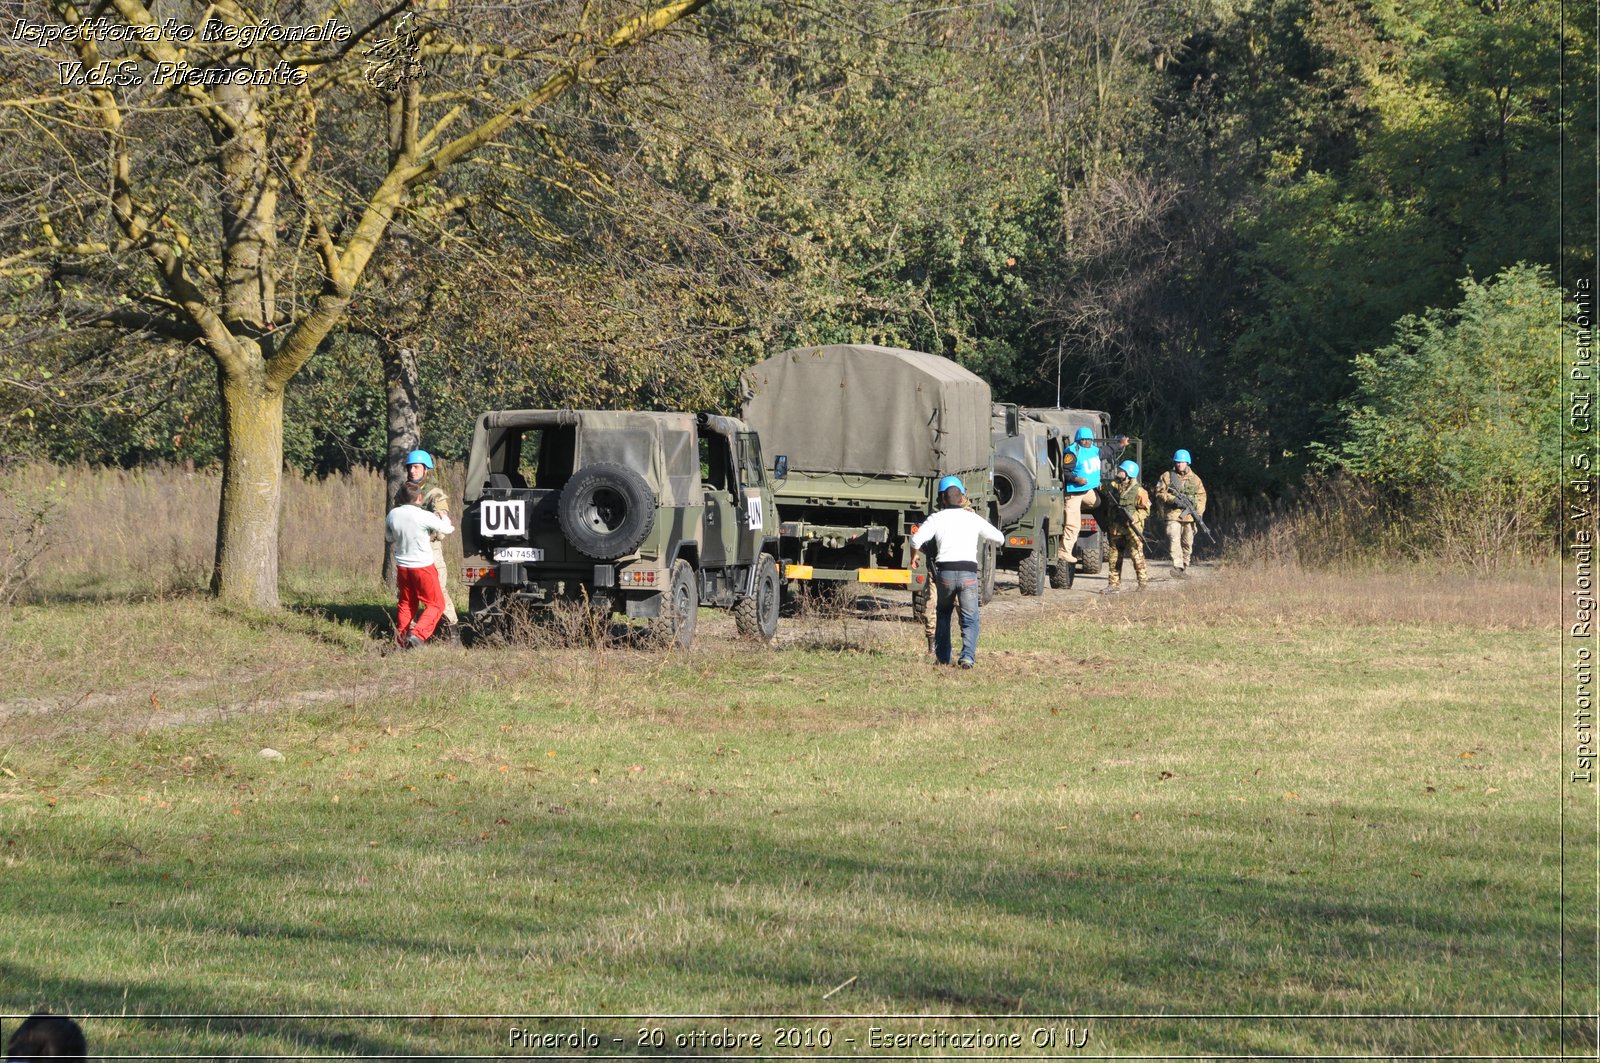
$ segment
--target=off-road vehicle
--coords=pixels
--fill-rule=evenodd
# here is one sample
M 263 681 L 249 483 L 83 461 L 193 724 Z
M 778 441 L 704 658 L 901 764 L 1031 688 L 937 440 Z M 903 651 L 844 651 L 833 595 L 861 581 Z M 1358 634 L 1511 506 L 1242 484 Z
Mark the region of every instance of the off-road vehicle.
M 920 555 L 914 571 L 909 537 L 937 504 L 936 487 L 942 475 L 960 475 L 974 511 L 992 521 L 996 519 L 991 480 L 990 387 L 984 380 L 949 359 L 924 353 L 866 345 L 836 345 L 788 350 L 745 371 L 743 417 L 760 435 L 769 458 L 780 519 L 782 571 L 791 592 L 809 581 L 835 581 L 906 587 L 925 597 L 929 579 Z M 993 594 L 994 551 L 990 547 L 982 556 L 984 601 Z
M 559 602 L 584 603 L 601 614 L 654 619 L 662 638 L 686 649 L 692 641 L 699 604 L 732 609 L 741 635 L 770 642 L 778 626 L 780 580 L 777 563 L 777 518 L 756 435 L 737 419 L 707 414 L 561 410 L 511 410 L 484 413 L 477 421 L 467 472 L 461 528 L 471 615 L 476 631 L 488 630 L 519 608 L 540 608 Z
M 998 568 L 1017 571 L 1021 593 L 1026 596 L 1042 595 L 1057 561 L 1064 515 L 1062 461 L 1064 445 L 1061 429 L 1031 418 L 1022 417 L 1014 404 L 994 404 L 991 432 L 994 448 L 993 482 L 1000 527 L 1005 537 L 997 558 Z

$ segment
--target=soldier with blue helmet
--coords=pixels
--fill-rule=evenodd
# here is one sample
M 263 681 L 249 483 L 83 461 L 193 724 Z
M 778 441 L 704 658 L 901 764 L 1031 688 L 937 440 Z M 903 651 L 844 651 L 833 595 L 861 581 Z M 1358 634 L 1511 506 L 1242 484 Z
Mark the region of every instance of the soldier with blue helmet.
M 937 594 L 935 653 L 938 664 L 950 664 L 952 655 L 951 625 L 953 612 L 959 610 L 962 642 L 959 664 L 964 670 L 974 667 L 979 631 L 979 609 L 981 602 L 981 577 L 980 552 L 984 540 L 998 544 L 1004 541 L 1003 533 L 965 505 L 965 486 L 958 476 L 946 476 L 938 482 L 938 492 L 942 508 L 923 521 L 911 538 L 913 548 L 919 550 L 931 540 L 938 550 L 934 567 L 934 588 Z
M 419 485 L 422 492 L 420 505 L 424 509 L 448 521 L 452 518 L 449 494 L 442 485 L 436 471 L 434 458 L 427 450 L 415 449 L 406 454 L 404 461 L 407 474 L 407 482 Z M 443 591 L 445 608 L 444 619 L 453 632 L 458 622 L 457 612 L 449 589 L 442 534 L 435 532 L 430 534 L 440 587 Z
M 1203 483 L 1190 467 L 1191 455 L 1187 449 L 1178 449 L 1174 454 L 1174 467 L 1159 478 L 1155 491 L 1155 498 L 1162 503 L 1170 552 L 1171 574 L 1176 578 L 1184 578 L 1191 561 L 1197 521 L 1203 519 L 1206 506 L 1206 491 Z M 1181 504 L 1179 496 L 1188 501 L 1188 508 Z
M 1101 455 L 1092 429 L 1082 425 L 1075 432 L 1073 445 L 1069 448 L 1064 487 L 1064 510 L 1061 541 L 1058 551 L 1058 563 L 1073 565 L 1073 551 L 1080 533 L 1083 510 L 1095 508 L 1099 504 L 1098 490 L 1101 486 Z
M 1107 551 L 1108 569 L 1106 594 L 1114 594 L 1120 590 L 1121 561 L 1125 555 L 1132 560 L 1139 590 L 1147 589 L 1149 578 L 1144 555 L 1142 529 L 1151 509 L 1151 497 L 1139 482 L 1139 467 L 1133 460 L 1124 460 L 1119 464 L 1113 481 L 1107 489 L 1107 503 L 1103 511 L 1110 518 L 1107 533 Z

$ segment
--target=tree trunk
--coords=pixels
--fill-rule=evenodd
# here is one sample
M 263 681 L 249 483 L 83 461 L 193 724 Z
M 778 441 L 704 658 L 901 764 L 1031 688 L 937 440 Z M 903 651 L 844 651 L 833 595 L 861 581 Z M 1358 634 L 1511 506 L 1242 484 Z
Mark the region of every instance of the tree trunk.
M 386 510 L 392 506 L 406 477 L 404 458 L 408 451 L 417 447 L 421 439 L 417 405 L 417 374 L 416 351 L 384 336 L 378 338 L 386 385 L 387 415 Z M 384 581 L 392 588 L 396 585 L 392 545 L 385 541 L 382 568 Z
M 279 526 L 283 456 L 283 390 L 260 379 L 241 379 L 219 371 L 224 436 L 223 475 L 212 591 L 222 601 L 263 609 L 278 608 Z

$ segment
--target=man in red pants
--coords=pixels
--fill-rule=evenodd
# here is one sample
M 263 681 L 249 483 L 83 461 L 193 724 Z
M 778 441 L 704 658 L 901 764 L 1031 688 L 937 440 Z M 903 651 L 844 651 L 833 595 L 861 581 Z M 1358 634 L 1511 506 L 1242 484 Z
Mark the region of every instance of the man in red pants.
M 402 488 L 399 505 L 389 511 L 386 518 L 386 537 L 394 546 L 398 592 L 397 641 L 402 648 L 414 648 L 424 645 L 433 633 L 445 610 L 444 592 L 439 582 L 430 536 L 434 532 L 447 535 L 453 533 L 454 527 L 447 515 L 435 515 L 422 507 L 422 485 L 408 481 Z

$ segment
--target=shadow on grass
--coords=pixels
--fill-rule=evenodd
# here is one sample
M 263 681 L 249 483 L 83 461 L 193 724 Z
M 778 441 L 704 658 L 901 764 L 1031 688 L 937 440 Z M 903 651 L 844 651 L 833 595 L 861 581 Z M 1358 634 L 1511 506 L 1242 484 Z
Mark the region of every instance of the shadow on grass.
M 388 641 L 393 638 L 394 622 L 393 606 L 374 602 L 324 601 L 297 601 L 286 607 L 295 614 L 328 621 L 354 629 L 370 639 L 378 641 Z
M 1375 880 L 1309 857 L 1326 828 L 1285 826 L 1283 868 L 1249 867 L 1261 854 L 1183 851 L 1113 842 L 1046 848 L 1019 842 L 996 864 L 991 835 L 949 831 L 936 815 L 861 837 L 836 832 L 853 810 L 829 805 L 809 826 L 735 822 L 696 811 L 707 798 L 698 792 L 681 814 L 631 816 L 603 803 L 509 811 L 507 793 L 454 797 L 451 805 L 467 824 L 496 823 L 491 837 L 435 822 L 382 857 L 404 864 L 438 852 L 474 884 L 436 905 L 414 881 L 376 886 L 387 902 L 351 904 L 327 925 L 307 915 L 241 919 L 231 890 L 245 882 L 265 896 L 347 876 L 367 844 L 332 811 L 316 811 L 291 862 L 276 848 L 216 846 L 217 860 L 186 905 L 156 903 L 187 870 L 181 854 L 90 857 L 40 877 L 34 917 L 76 920 L 118 898 L 111 920 L 177 943 L 206 941 L 213 960 L 283 957 L 285 986 L 367 966 L 438 968 L 441 979 L 466 958 L 504 973 L 498 991 L 529 1000 L 553 988 L 536 968 L 519 974 L 530 953 L 603 982 L 654 985 L 678 999 L 739 993 L 741 1000 L 811 1000 L 848 977 L 885 1010 L 1001 1014 L 1013 1012 L 1119 1014 L 1274 1012 L 1291 1016 L 1278 1023 L 1162 1027 L 1150 1037 L 1212 1052 L 1299 1052 L 1308 1044 L 1393 1051 L 1545 1045 L 1560 1028 L 1537 1018 L 1480 1021 L 1468 1029 L 1398 1021 L 1381 1029 L 1329 1019 L 1293 1019 L 1297 1012 L 1517 1011 L 1539 998 L 1561 919 L 1555 896 L 1518 894 L 1522 841 L 1544 825 L 1528 821 L 1476 845 L 1469 864 L 1420 846 L 1415 857 L 1427 880 L 1400 873 Z M 121 1009 L 123 987 L 73 980 L 57 971 L 5 971 L 0 986 L 27 986 L 40 999 L 103 1012 Z M 136 1010 L 243 1010 L 220 990 L 209 998 L 157 984 Z M 1397 838 L 1424 833 L 1432 821 L 1376 807 L 1348 809 L 1354 821 L 1381 823 Z M 310 1025 L 292 1032 L 326 1048 L 394 1051 L 397 1045 Z M 385 904 L 417 904 L 433 913 L 420 922 L 395 924 Z M 15 988 L 0 990 L 0 1004 L 33 1007 Z M 415 814 L 411 803 L 396 801 L 393 821 Z M 1217 829 L 1245 826 L 1219 814 Z M 279 993 L 276 1008 L 303 1006 Z M 659 911 L 682 913 L 656 927 Z M 85 837 L 77 851 L 101 852 Z

